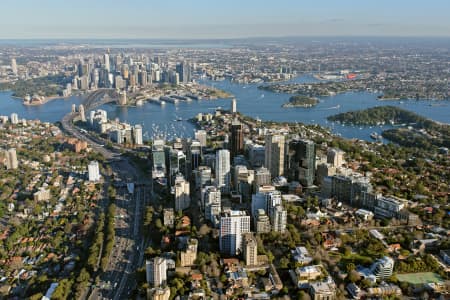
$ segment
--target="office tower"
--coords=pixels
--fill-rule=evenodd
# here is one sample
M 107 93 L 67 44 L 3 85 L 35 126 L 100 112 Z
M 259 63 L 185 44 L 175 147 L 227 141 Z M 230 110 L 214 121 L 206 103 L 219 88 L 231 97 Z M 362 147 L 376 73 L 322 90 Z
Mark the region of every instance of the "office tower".
M 86 118 L 85 113 L 84 105 L 80 104 L 79 107 L 78 111 L 79 110 L 80 119 L 82 122 L 86 122 Z
M 216 184 L 217 187 L 220 188 L 223 193 L 229 193 L 230 187 L 230 153 L 228 150 L 222 149 L 216 152 L 215 176 Z
M 139 74 L 139 81 L 140 85 L 144 87 L 148 85 L 147 80 L 147 72 L 145 70 L 141 70 Z
M 270 218 L 272 222 L 272 230 L 276 232 L 281 232 L 281 233 L 285 232 L 287 223 L 287 211 L 283 209 L 282 204 L 278 204 L 271 208 L 271 214 Z
M 159 287 L 165 285 L 167 280 L 167 262 L 164 258 L 160 257 L 156 257 L 154 258 L 146 261 L 146 279 L 148 284 L 153 287 Z
M 255 191 L 259 186 L 270 185 L 271 183 L 271 176 L 270 171 L 266 168 L 262 167 L 255 170 L 255 176 L 254 183 Z
M 181 267 L 184 267 L 193 266 L 197 257 L 198 240 L 193 238 L 189 238 L 183 248 L 184 248 L 180 253 L 180 263 Z
M 71 109 L 71 113 L 76 113 L 76 104 L 72 104 Z
M 133 127 L 133 136 L 134 144 L 137 145 L 142 145 L 143 143 L 142 126 L 138 124 Z
M 11 69 L 13 74 L 16 75 L 18 74 L 18 72 L 16 60 L 17 59 L 13 58 L 11 60 Z
M 265 146 L 264 146 L 257 144 L 253 144 L 253 143 L 248 146 L 248 149 L 249 161 L 252 167 L 257 168 L 262 167 L 265 163 Z
M 96 182 L 100 180 L 99 165 L 97 161 L 91 161 L 89 165 L 88 166 L 88 171 L 89 181 L 94 182 Z
M 175 176 L 179 173 L 183 175 L 186 179 L 187 170 L 186 172 L 186 157 L 182 150 L 171 149 L 169 155 L 169 169 L 170 183 L 171 187 L 173 185 Z
M 289 149 L 287 152 L 287 164 L 288 176 L 290 180 L 297 180 L 305 187 L 309 187 L 313 185 L 315 176 L 315 145 L 313 141 L 309 140 L 299 139 L 301 140 L 294 140 L 290 141 L 289 145 Z
M 219 218 L 221 211 L 221 193 L 219 189 L 214 186 L 207 186 L 202 189 L 201 200 L 203 208 L 204 206 L 204 211 L 205 219 L 210 220 L 214 226 L 217 226 L 219 222 Z
M 19 118 L 17 113 L 12 113 L 10 117 L 11 124 L 14 124 L 15 125 L 19 123 Z
M 119 105 L 125 106 L 126 104 L 127 106 L 127 94 L 125 90 L 124 91 L 120 91 L 119 94 Z
M 251 232 L 243 234 L 243 257 L 245 262 L 247 266 L 254 266 L 258 265 L 257 245 L 257 241 L 253 233 Z
M 259 209 L 257 210 L 256 219 L 254 216 L 254 221 L 255 229 L 257 233 L 267 233 L 271 231 L 271 225 L 269 216 L 266 213 L 264 209 Z
M 384 256 L 373 263 L 370 268 L 370 272 L 375 276 L 377 280 L 381 280 L 386 279 L 392 276 L 393 271 L 394 267 L 394 260 L 388 256 Z
M 183 62 L 176 65 L 176 71 L 179 75 L 179 81 L 183 83 L 187 83 L 191 81 L 191 69 L 189 63 Z
M 207 134 L 205 130 L 196 130 L 194 136 L 195 136 L 195 140 L 198 140 L 203 148 L 207 146 Z
M 121 69 L 121 74 L 124 79 L 129 79 L 129 66 L 126 64 L 122 64 Z
M 237 102 L 235 98 L 233 98 L 231 102 L 231 111 L 233 114 L 237 113 Z
M 126 83 L 122 76 L 120 75 L 116 75 L 114 80 L 115 84 L 115 88 L 121 90 L 121 89 L 125 89 L 126 87 Z
M 201 163 L 201 159 L 202 149 L 201 145 L 199 141 L 193 140 L 190 145 L 189 150 L 189 156 L 191 169 L 192 171 L 197 169 L 200 165 Z
M 86 75 L 84 75 L 80 77 L 80 89 L 83 90 L 88 90 L 89 88 L 89 77 Z
M 108 73 L 110 70 L 110 58 L 108 53 L 105 53 L 104 56 L 104 68 Z
M 327 163 L 328 163 L 337 168 L 341 167 L 343 165 L 344 161 L 344 156 L 345 152 L 339 149 L 334 148 L 330 148 L 327 153 Z
M 180 176 L 176 176 L 173 189 L 174 193 L 175 203 L 175 210 L 178 211 L 184 210 L 190 207 L 190 187 L 189 182 L 186 181 L 183 176 L 179 175 Z
M 5 151 L 5 161 L 6 169 L 17 169 L 18 167 L 18 163 L 16 149 L 14 148 L 10 148 L 9 150 Z
M 211 168 L 207 166 L 202 165 L 197 168 L 198 169 L 194 171 L 195 177 L 195 183 L 196 189 L 200 189 L 203 187 L 212 183 L 211 179 L 212 177 Z
M 243 142 L 243 127 L 241 123 L 237 120 L 234 120 L 231 125 L 230 132 L 231 130 L 231 158 L 233 159 L 238 155 L 242 155 L 244 151 Z
M 250 232 L 250 217 L 246 215 L 245 211 L 237 211 L 229 210 L 222 213 L 220 220 L 220 225 L 219 242 L 220 250 L 223 254 L 230 255 L 238 255 L 243 252 L 242 247 L 243 234 Z
M 276 177 L 279 176 L 284 175 L 285 142 L 285 139 L 283 135 L 274 135 L 266 135 L 265 140 L 265 167 L 269 169 L 272 177 Z
M 339 175 L 331 176 L 331 196 L 335 197 L 339 201 L 343 202 L 348 203 L 353 206 L 362 206 L 362 200 L 364 196 L 364 193 L 371 193 L 373 189 L 368 178 L 356 173 L 349 176 Z

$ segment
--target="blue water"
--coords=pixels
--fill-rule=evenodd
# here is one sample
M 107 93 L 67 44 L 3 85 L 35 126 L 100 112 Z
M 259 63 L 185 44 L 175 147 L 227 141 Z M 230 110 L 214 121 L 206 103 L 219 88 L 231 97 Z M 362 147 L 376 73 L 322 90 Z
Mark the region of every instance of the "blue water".
M 450 101 L 403 101 L 378 101 L 375 94 L 366 92 L 348 93 L 338 95 L 331 97 L 322 97 L 318 105 L 312 108 L 282 108 L 281 105 L 287 101 L 291 95 L 274 93 L 257 89 L 258 84 L 249 84 L 245 85 L 233 83 L 226 80 L 217 82 L 207 81 L 201 82 L 230 92 L 236 96 L 238 112 L 265 120 L 299 122 L 310 124 L 318 124 L 330 128 L 333 132 L 348 138 L 356 138 L 370 140 L 370 133 L 379 132 L 391 127 L 387 125 L 382 127 L 359 127 L 334 124 L 327 121 L 326 117 L 337 113 L 383 105 L 396 105 L 442 123 L 450 123 Z M 194 126 L 186 120 L 193 117 L 200 112 L 214 112 L 215 108 L 220 106 L 227 109 L 230 107 L 230 100 L 226 99 L 218 100 L 194 100 L 188 103 L 182 102 L 175 104 L 167 103 L 164 107 L 154 103 L 146 103 L 140 107 L 120 107 L 112 105 L 105 105 L 100 108 L 107 110 L 109 118 L 118 118 L 122 121 L 126 121 L 132 124 L 144 124 L 144 139 L 154 137 L 155 131 L 170 139 L 176 137 L 189 137 L 193 135 Z M 59 121 L 71 108 L 72 103 L 79 104 L 81 99 L 77 97 L 52 101 L 42 106 L 32 107 L 23 106 L 20 100 L 11 98 L 11 93 L 3 91 L 0 95 L 0 115 L 9 115 L 13 112 L 18 112 L 19 116 L 29 119 L 38 119 L 51 122 Z M 312 82 L 316 81 L 312 76 L 302 76 L 292 80 L 292 82 Z M 181 117 L 184 121 L 174 121 Z M 430 104 L 438 104 L 444 106 L 434 106 Z

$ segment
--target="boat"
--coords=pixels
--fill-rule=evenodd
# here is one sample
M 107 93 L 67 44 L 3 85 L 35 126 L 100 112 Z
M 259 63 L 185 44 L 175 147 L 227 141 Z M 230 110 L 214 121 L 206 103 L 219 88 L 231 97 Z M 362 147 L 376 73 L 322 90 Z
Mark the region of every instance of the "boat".
M 372 132 L 370 135 L 370 136 L 372 139 L 377 140 L 381 139 L 381 135 L 380 135 L 376 132 Z

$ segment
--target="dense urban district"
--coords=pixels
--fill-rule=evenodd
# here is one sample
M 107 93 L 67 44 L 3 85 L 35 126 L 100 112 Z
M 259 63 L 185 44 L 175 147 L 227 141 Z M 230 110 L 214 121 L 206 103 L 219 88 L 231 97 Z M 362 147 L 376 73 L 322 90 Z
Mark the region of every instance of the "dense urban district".
M 0 88 L 11 91 L 27 105 L 41 105 L 55 97 L 81 94 L 85 100 L 55 124 L 25 119 L 16 113 L 0 117 L 0 297 L 7 299 L 312 299 L 448 299 L 450 288 L 450 212 L 448 199 L 450 191 L 449 125 L 438 123 L 396 107 L 387 106 L 329 116 L 330 121 L 360 125 L 392 124 L 394 128 L 381 133 L 392 142 L 382 143 L 378 137 L 372 142 L 344 139 L 317 125 L 260 120 L 239 113 L 239 100 L 228 93 L 200 83 L 202 79 L 229 80 L 239 83 L 265 83 L 262 88 L 277 92 L 297 93 L 286 106 L 314 106 L 318 97 L 353 90 L 367 89 L 381 93 L 380 98 L 448 99 L 450 64 L 448 48 L 413 44 L 402 46 L 372 42 L 263 43 L 257 40 L 253 42 L 236 41 L 233 47 L 206 49 L 171 48 L 167 49 L 108 49 L 68 43 L 29 47 L 2 46 L 0 50 Z M 144 139 L 142 126 L 108 118 L 108 113 L 101 105 L 142 105 L 146 100 L 160 104 L 230 97 L 229 106 L 196 113 L 190 120 L 197 128 L 191 138 L 165 140 L 161 137 Z M 271 83 L 291 80 L 300 74 L 314 74 L 319 84 Z

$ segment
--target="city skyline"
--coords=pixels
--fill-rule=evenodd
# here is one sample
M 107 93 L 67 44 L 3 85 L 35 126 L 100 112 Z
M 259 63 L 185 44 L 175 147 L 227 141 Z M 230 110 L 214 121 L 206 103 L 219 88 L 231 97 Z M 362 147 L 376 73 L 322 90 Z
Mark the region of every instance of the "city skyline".
M 0 39 L 43 39 L 47 38 L 62 39 L 91 38 L 96 39 L 121 38 L 183 39 L 239 38 L 250 37 L 317 36 L 424 36 L 429 37 L 450 36 L 450 21 L 445 15 L 450 9 L 450 3 L 439 0 L 430 1 L 426 3 L 419 1 L 397 1 L 393 3 L 385 0 L 372 3 L 356 1 L 320 1 L 320 3 L 296 3 L 286 0 L 261 4 L 256 1 L 238 2 L 234 0 L 215 4 L 204 1 L 187 2 L 173 1 L 169 4 L 160 2 L 135 0 L 129 2 L 125 5 L 117 1 L 101 1 L 89 2 L 85 0 L 78 1 L 76 6 L 72 6 L 67 3 L 50 0 L 40 2 L 38 8 L 31 0 L 25 0 L 3 5 L 9 13 L 3 16 L 0 22 Z

